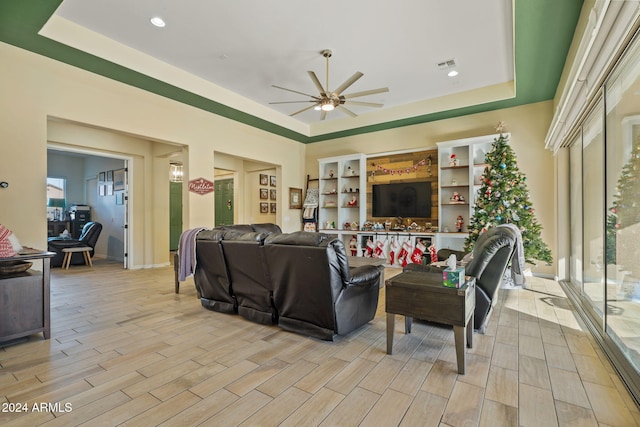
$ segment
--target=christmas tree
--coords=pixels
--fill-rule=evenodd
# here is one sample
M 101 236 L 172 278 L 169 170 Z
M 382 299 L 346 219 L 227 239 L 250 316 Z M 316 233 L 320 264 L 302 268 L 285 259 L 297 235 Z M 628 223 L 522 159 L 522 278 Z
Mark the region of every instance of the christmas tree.
M 607 218 L 607 263 L 618 263 L 623 270 L 630 271 L 634 277 L 640 277 L 640 266 L 637 259 L 637 255 L 640 248 L 640 205 L 639 201 L 640 193 L 639 171 L 640 167 L 640 138 L 632 151 L 630 161 L 623 166 L 617 186 L 617 191 L 614 195 L 613 205 Z
M 481 178 L 481 186 L 476 196 L 474 212 L 469 225 L 469 235 L 465 242 L 465 250 L 469 252 L 480 235 L 490 228 L 502 224 L 510 223 L 515 225 L 521 230 L 525 261 L 532 264 L 537 260 L 552 263 L 551 252 L 540 236 L 542 228 L 536 220 L 526 184 L 526 177 L 518 170 L 515 154 L 509 145 L 507 137 L 501 134 L 494 142 L 491 151 L 486 154 L 485 160 L 487 165 Z

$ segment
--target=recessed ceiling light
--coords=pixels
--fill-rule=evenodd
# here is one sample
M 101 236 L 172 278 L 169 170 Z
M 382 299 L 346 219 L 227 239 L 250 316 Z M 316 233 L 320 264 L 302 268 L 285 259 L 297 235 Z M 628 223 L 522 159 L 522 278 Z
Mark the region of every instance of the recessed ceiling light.
M 450 77 L 454 77 L 458 75 L 459 74 L 456 70 L 453 70 L 449 71 L 447 75 Z
M 164 20 L 161 18 L 157 16 L 150 18 L 150 21 L 154 26 L 162 28 L 163 26 L 164 28 L 166 24 Z

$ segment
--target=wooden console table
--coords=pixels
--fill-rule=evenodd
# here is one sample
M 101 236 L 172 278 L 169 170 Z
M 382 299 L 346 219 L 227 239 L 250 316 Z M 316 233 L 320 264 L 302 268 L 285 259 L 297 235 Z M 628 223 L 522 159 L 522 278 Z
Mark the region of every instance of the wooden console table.
M 411 333 L 411 321 L 413 317 L 420 319 L 453 326 L 458 369 L 458 373 L 464 374 L 466 365 L 465 354 L 465 346 L 472 347 L 473 335 L 473 323 L 475 304 L 475 278 L 468 276 L 465 284 L 460 288 L 450 288 L 442 285 L 442 274 L 413 271 L 406 271 L 386 281 L 385 299 L 387 318 L 387 354 L 392 354 L 395 314 L 405 315 L 405 333 Z
M 0 274 L 0 343 L 24 337 L 33 334 L 42 332 L 45 339 L 50 339 L 50 259 L 56 254 L 52 252 L 26 249 L 23 253 L 13 257 L 5 258 L 0 258 L 0 263 L 10 261 L 21 261 L 42 260 L 42 272 L 30 269 L 24 272 Z

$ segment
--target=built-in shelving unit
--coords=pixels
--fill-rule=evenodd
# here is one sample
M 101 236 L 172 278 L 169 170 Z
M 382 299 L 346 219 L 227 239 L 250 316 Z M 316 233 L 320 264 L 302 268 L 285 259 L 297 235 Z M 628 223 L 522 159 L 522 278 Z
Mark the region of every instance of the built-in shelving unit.
M 438 248 L 448 248 L 462 250 L 466 239 L 469 221 L 473 214 L 477 191 L 481 185 L 481 178 L 487 165 L 484 157 L 491 149 L 493 142 L 499 135 L 490 135 L 437 143 L 440 169 L 439 178 L 439 212 L 438 216 L 439 220 Z M 464 224 L 460 233 L 456 229 L 456 222 L 458 215 L 462 217 Z M 456 163 L 451 161 L 453 155 Z
M 340 236 L 346 245 L 366 220 L 366 157 L 363 153 L 350 155 L 319 159 L 319 219 L 318 228 L 320 232 Z

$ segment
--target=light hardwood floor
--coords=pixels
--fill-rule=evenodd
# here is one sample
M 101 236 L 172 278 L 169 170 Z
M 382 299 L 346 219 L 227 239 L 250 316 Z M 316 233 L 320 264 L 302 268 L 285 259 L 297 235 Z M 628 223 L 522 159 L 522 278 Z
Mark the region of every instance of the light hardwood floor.
M 404 334 L 402 321 L 397 321 L 394 355 L 385 354 L 384 288 L 375 320 L 350 335 L 324 342 L 249 322 L 240 317 L 204 310 L 197 299 L 191 278 L 182 284 L 180 294 L 174 294 L 172 267 L 127 272 L 119 265 L 97 260 L 92 270 L 85 266 L 72 266 L 68 271 L 52 270 L 52 339 L 44 340 L 41 335 L 32 336 L 28 342 L 0 348 L 0 426 L 73 426 L 77 425 L 188 426 L 473 426 L 640 426 L 640 412 L 600 349 L 575 316 L 557 282 L 536 278 L 531 281 L 532 290 L 503 290 L 485 335 L 474 335 L 474 348 L 468 351 L 467 375 L 457 375 L 453 334 L 451 328 L 415 321 L 411 335 Z M 9 404 L 26 404 L 27 413 L 7 412 Z M 35 411 L 32 405 L 49 404 L 49 410 Z M 387 278 L 399 270 L 386 269 Z

